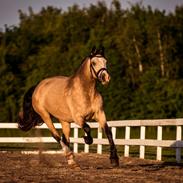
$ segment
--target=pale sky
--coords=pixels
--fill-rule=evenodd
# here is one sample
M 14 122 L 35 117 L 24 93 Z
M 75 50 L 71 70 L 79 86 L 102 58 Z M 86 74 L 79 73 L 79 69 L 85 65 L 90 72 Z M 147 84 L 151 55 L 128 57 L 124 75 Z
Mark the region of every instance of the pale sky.
M 86 7 L 87 7 L 91 4 L 96 4 L 98 0 L 0 0 L 0 28 L 4 28 L 5 23 L 9 26 L 14 25 L 18 25 L 19 22 L 18 11 L 20 8 L 23 12 L 27 12 L 29 6 L 31 6 L 32 7 L 34 12 L 39 12 L 43 6 L 44 7 L 45 7 L 49 5 L 60 8 L 66 11 L 68 7 L 74 5 L 72 4 L 77 4 L 81 7 L 85 6 Z M 176 5 L 183 5 L 183 0 L 144 0 L 142 1 L 144 6 L 151 5 L 152 8 L 156 8 L 161 10 L 165 9 L 166 11 L 167 12 L 174 11 Z M 134 4 L 135 3 L 140 2 L 140 0 L 120 0 L 123 9 L 129 8 L 130 4 Z M 112 0 L 104 0 L 109 7 L 112 1 Z

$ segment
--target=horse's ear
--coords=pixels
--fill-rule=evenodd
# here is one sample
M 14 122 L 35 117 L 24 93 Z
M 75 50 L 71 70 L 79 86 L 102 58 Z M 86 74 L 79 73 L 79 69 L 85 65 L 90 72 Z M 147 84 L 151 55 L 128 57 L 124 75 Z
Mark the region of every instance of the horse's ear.
M 102 46 L 99 51 L 102 56 L 104 56 L 104 49 L 105 51 L 104 46 Z
M 95 55 L 97 51 L 96 46 L 93 46 L 93 47 L 90 54 L 91 56 Z

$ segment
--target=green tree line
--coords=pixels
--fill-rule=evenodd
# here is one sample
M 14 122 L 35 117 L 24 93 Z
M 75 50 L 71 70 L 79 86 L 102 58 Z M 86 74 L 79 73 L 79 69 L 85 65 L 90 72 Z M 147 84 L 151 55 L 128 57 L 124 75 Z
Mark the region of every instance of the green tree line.
M 105 108 L 108 120 L 127 119 L 170 118 L 176 118 L 183 117 L 183 14 L 183 6 L 176 7 L 174 13 L 167 13 L 156 9 L 152 9 L 151 6 L 145 7 L 139 3 L 126 10 L 122 9 L 120 2 L 117 0 L 113 0 L 109 9 L 104 1 L 97 4 L 82 8 L 77 5 L 70 6 L 67 11 L 49 6 L 37 13 L 36 14 L 30 6 L 28 13 L 23 12 L 19 9 L 19 17 L 20 23 L 16 26 L 6 26 L 4 32 L 0 32 L 0 121 L 16 121 L 19 111 L 21 110 L 23 95 L 31 86 L 36 84 L 44 78 L 56 75 L 70 75 L 77 69 L 84 57 L 88 55 L 93 45 L 105 47 L 106 56 L 108 60 L 108 68 L 112 78 L 110 84 L 107 88 L 99 85 L 97 87 L 101 91 L 104 98 Z

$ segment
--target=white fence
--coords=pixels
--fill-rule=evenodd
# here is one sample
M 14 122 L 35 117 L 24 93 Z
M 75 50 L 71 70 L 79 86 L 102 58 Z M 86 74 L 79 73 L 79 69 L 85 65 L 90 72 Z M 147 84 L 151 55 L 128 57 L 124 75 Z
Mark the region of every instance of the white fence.
M 140 146 L 139 151 L 139 157 L 145 159 L 145 152 L 146 146 L 153 146 L 157 148 L 156 155 L 156 160 L 162 160 L 162 148 L 165 147 L 176 148 L 176 161 L 179 162 L 181 161 L 181 148 L 183 147 L 182 134 L 183 119 L 161 119 L 159 120 L 131 120 L 113 121 L 109 121 L 108 124 L 111 127 L 114 141 L 116 145 L 120 145 L 124 146 L 124 156 L 127 157 L 129 156 L 129 150 L 131 145 Z M 41 143 L 39 142 L 48 143 L 56 143 L 52 137 L 0 137 L 0 143 Z M 99 127 L 98 123 L 93 123 L 89 123 L 91 128 L 97 128 L 98 130 L 97 138 L 94 138 L 93 143 L 97 145 L 97 153 L 102 154 L 102 145 L 108 145 L 108 141 L 106 138 L 102 138 L 102 131 Z M 73 149 L 76 154 L 78 151 L 78 144 L 84 144 L 83 138 L 78 138 L 78 130 L 80 127 L 72 123 L 70 128 L 74 128 L 74 136 L 70 138 L 71 143 L 73 143 Z M 162 139 L 163 135 L 163 126 L 176 126 L 176 138 L 173 140 L 166 140 Z M 157 139 L 146 139 L 146 127 L 149 126 L 157 127 Z M 131 127 L 140 127 L 140 139 L 131 139 L 130 136 Z M 116 129 L 120 127 L 125 127 L 125 138 L 121 139 L 116 139 Z M 13 129 L 17 128 L 17 123 L 0 123 L 0 129 Z M 84 147 L 84 152 L 89 153 L 89 145 L 85 144 Z M 58 129 L 62 127 L 59 123 L 55 123 L 55 127 Z M 48 129 L 44 123 L 42 126 L 36 128 L 44 129 Z

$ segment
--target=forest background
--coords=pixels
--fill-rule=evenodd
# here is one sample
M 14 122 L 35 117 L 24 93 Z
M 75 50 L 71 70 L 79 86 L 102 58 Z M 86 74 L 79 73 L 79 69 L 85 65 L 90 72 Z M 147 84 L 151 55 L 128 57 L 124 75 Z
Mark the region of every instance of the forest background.
M 81 8 L 77 5 L 70 6 L 67 11 L 52 7 L 43 8 L 39 13 L 35 13 L 30 6 L 29 13 L 25 13 L 19 10 L 20 25 L 5 27 L 5 31 L 0 32 L 0 121 L 6 122 L 15 122 L 22 105 L 23 94 L 32 86 L 36 84 L 44 78 L 56 75 L 69 75 L 73 74 L 80 64 L 84 57 L 89 56 L 91 48 L 95 45 L 99 47 L 103 44 L 108 61 L 108 69 L 112 78 L 110 84 L 107 88 L 100 85 L 97 86 L 104 98 L 104 105 L 108 120 L 131 119 L 177 118 L 183 117 L 183 14 L 183 6 L 177 6 L 173 13 L 168 13 L 157 9 L 153 10 L 151 6 L 145 7 L 140 3 L 133 5 L 127 10 L 123 10 L 119 1 L 113 0 L 109 9 L 104 2 L 100 2 L 96 5 L 90 5 L 89 7 Z

